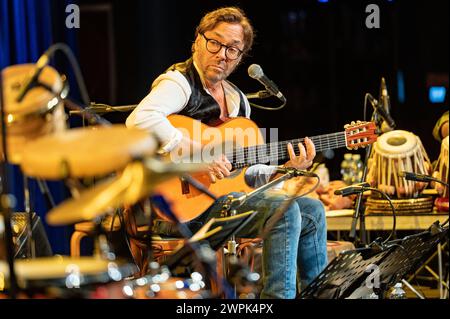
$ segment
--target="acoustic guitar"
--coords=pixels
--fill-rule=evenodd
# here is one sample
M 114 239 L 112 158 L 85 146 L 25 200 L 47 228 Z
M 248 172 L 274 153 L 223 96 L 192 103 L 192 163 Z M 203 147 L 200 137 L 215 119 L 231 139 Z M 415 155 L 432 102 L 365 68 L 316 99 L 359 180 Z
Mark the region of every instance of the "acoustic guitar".
M 266 143 L 260 128 L 252 121 L 243 117 L 234 118 L 216 127 L 211 127 L 189 117 L 178 115 L 170 115 L 168 119 L 172 125 L 180 130 L 185 138 L 191 139 L 195 144 L 200 146 L 201 152 L 195 150 L 192 146 L 184 151 L 190 158 L 183 155 L 183 149 L 176 155 L 172 154 L 170 160 L 177 161 L 209 162 L 221 154 L 225 154 L 232 164 L 233 168 L 230 176 L 212 183 L 207 172 L 203 172 L 190 175 L 195 181 L 200 183 L 211 193 L 218 197 L 234 192 L 243 192 L 247 193 L 253 190 L 245 181 L 245 171 L 247 167 L 257 164 L 275 164 L 279 161 L 288 160 L 287 144 L 291 142 L 297 155 L 298 153 L 298 143 L 303 142 L 304 138 Z M 215 200 L 181 178 L 178 177 L 159 184 L 154 193 L 162 195 L 171 206 L 171 210 L 181 222 L 186 222 L 195 218 L 205 211 Z M 369 145 L 376 141 L 377 137 L 375 122 L 358 122 L 346 125 L 344 131 L 310 137 L 315 146 L 316 152 L 344 147 L 355 149 Z M 158 214 L 161 218 L 168 219 L 162 214 Z

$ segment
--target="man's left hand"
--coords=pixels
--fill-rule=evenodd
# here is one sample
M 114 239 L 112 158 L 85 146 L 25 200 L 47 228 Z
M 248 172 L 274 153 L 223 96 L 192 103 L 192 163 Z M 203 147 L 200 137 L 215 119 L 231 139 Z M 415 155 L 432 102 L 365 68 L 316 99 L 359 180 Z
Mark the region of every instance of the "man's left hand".
M 286 167 L 290 167 L 302 170 L 306 169 L 312 165 L 314 158 L 316 154 L 315 147 L 312 141 L 307 137 L 305 139 L 306 150 L 302 143 L 298 143 L 299 151 L 300 151 L 298 157 L 294 151 L 293 146 L 290 142 L 287 146 L 290 160 L 283 165 Z

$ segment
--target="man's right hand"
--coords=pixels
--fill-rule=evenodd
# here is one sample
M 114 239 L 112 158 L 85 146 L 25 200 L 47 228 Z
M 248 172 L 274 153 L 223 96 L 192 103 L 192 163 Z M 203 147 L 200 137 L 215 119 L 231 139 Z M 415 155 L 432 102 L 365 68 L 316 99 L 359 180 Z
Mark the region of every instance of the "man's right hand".
M 222 154 L 219 158 L 215 159 L 212 163 L 208 165 L 208 174 L 210 179 L 212 183 L 216 183 L 217 179 L 221 180 L 222 179 L 229 176 L 232 169 L 232 165 L 226 156 L 227 155 Z M 171 152 L 172 159 L 177 159 L 182 158 L 188 156 L 193 153 L 201 152 L 202 148 L 202 144 L 198 142 L 192 140 L 184 136 L 180 142 L 175 149 L 174 148 Z

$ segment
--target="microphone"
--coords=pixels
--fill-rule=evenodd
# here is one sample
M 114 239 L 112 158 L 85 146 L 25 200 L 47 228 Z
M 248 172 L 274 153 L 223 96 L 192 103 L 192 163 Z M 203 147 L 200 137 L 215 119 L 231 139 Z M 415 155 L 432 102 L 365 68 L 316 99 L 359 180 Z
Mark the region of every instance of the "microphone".
M 279 90 L 275 83 L 273 82 L 269 79 L 267 77 L 263 72 L 262 68 L 257 64 L 253 64 L 249 66 L 248 71 L 249 76 L 257 80 L 262 84 L 263 84 L 267 91 L 271 92 L 270 93 L 278 98 L 284 102 L 286 102 L 286 98 L 284 96 Z
M 290 174 L 297 177 L 297 176 L 314 177 L 318 177 L 316 176 L 318 175 L 313 172 L 306 171 L 297 169 L 295 168 L 280 167 L 278 168 L 277 169 L 277 173 L 284 174 Z
M 39 59 L 36 63 L 35 66 L 33 73 L 24 84 L 21 89 L 16 100 L 20 104 L 24 98 L 29 91 L 38 84 L 38 78 L 40 75 L 45 66 L 49 63 L 50 58 L 47 50 Z
M 370 185 L 368 182 L 363 182 L 361 183 L 355 184 L 345 187 L 335 190 L 334 194 L 337 195 L 348 196 L 354 194 L 360 193 L 365 191 Z
M 398 173 L 398 176 L 406 179 L 407 180 L 423 182 L 431 182 L 436 180 L 432 177 L 427 175 L 412 173 L 414 172 L 412 172 L 403 171 Z
M 386 83 L 384 77 L 381 78 L 380 91 L 380 99 L 381 105 L 384 110 L 386 114 L 384 116 L 382 115 L 383 118 L 389 127 L 389 128 L 393 130 L 394 129 L 396 125 L 394 121 L 390 115 L 390 98 L 388 94 Z
M 391 116 L 387 113 L 382 105 L 370 94 L 367 95 L 370 102 L 375 110 L 383 119 L 391 129 L 394 129 L 396 125 L 394 121 Z M 382 96 L 382 100 L 384 99 Z

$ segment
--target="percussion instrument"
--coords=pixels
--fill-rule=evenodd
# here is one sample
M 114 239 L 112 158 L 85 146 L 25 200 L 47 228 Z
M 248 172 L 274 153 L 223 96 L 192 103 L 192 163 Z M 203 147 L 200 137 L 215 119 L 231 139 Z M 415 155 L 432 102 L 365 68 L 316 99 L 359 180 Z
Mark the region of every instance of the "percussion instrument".
M 45 67 L 39 77 L 39 82 L 47 87 L 38 86 L 31 89 L 20 103 L 16 101 L 19 92 L 26 79 L 34 70 L 34 64 L 22 64 L 8 67 L 2 71 L 4 90 L 4 105 L 6 126 L 8 157 L 9 162 L 16 164 L 20 163 L 22 150 L 27 143 L 40 137 L 50 134 L 64 131 L 66 127 L 64 108 L 63 104 L 60 100 L 66 96 L 68 90 L 62 78 L 55 69 L 49 66 Z M 0 153 L 3 154 L 3 150 L 0 143 Z
M 407 171 L 422 174 L 429 174 L 431 167 L 431 163 L 419 137 L 410 132 L 401 130 L 395 130 L 381 135 L 375 143 L 371 155 L 367 180 L 373 186 L 390 195 L 394 195 L 398 198 L 414 198 L 419 196 L 425 185 L 411 181 L 398 177 L 398 173 L 402 171 Z
M 56 180 L 68 178 L 82 178 L 106 175 L 122 169 L 135 158 L 154 154 L 157 144 L 154 138 L 146 131 L 136 128 L 128 128 L 119 124 L 106 127 L 75 128 L 59 134 L 48 135 L 27 144 L 22 153 L 21 167 L 23 172 L 30 177 L 51 180 Z
M 200 274 L 194 272 L 191 276 L 191 278 L 171 277 L 164 273 L 153 276 L 148 276 L 124 283 L 122 290 L 125 297 L 133 299 L 200 299 L 211 298 L 210 293 L 205 288 L 205 284 Z
M 431 213 L 433 209 L 433 197 L 430 196 L 426 197 L 415 198 L 399 199 L 393 199 L 392 203 L 394 207 L 396 215 L 406 215 L 427 214 Z M 384 214 L 391 215 L 392 209 L 388 201 L 383 199 L 379 199 L 368 197 L 366 204 L 366 214 Z
M 119 282 L 132 275 L 137 270 L 134 265 L 92 257 L 80 257 L 76 258 L 59 256 L 31 259 L 20 259 L 15 261 L 15 271 L 19 287 L 25 291 L 34 293 L 38 292 L 42 293 L 49 298 L 56 298 L 72 296 L 86 297 L 95 286 L 115 282 Z M 0 277 L 5 278 L 9 278 L 9 269 L 6 263 L 0 262 Z M 81 290 L 77 289 L 73 290 L 73 288 L 82 288 Z
M 164 163 L 151 158 L 147 158 L 141 161 L 135 161 L 126 166 L 122 173 L 116 177 L 111 178 L 98 183 L 91 188 L 81 192 L 79 197 L 67 200 L 52 210 L 46 215 L 46 219 L 49 224 L 54 226 L 61 225 L 67 225 L 79 222 L 93 219 L 106 213 L 111 210 L 135 204 L 145 197 L 150 195 L 153 190 L 160 182 L 178 175 L 191 172 L 195 172 L 206 169 L 206 166 L 202 164 L 184 164 Z
M 449 166 L 449 136 L 448 136 L 442 140 L 441 147 L 440 155 L 436 164 L 435 170 L 438 173 L 436 177 L 446 183 L 448 183 Z M 448 188 L 445 188 L 445 189 L 443 193 L 443 197 L 447 198 L 449 197 Z
M 435 172 L 433 176 L 442 181 L 448 184 L 449 164 L 449 136 L 448 136 L 442 140 L 441 147 L 440 155 L 436 164 L 435 168 Z M 434 187 L 442 197 L 436 198 L 435 202 L 436 210 L 442 212 L 449 212 L 449 192 L 448 188 L 440 184 L 436 183 L 435 182 Z

